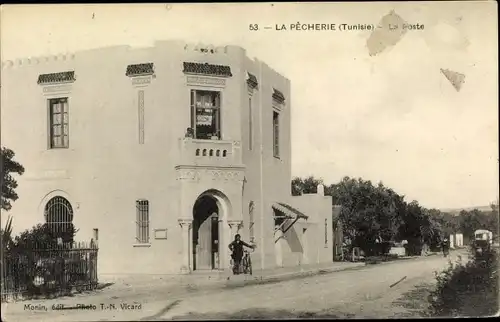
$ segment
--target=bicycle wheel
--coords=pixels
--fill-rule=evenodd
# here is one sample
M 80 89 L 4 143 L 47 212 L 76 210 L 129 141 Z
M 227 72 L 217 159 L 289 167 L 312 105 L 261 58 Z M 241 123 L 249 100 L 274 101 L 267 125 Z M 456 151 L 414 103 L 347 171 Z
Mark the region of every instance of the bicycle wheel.
M 248 273 L 248 269 L 247 260 L 245 256 L 242 260 L 242 263 L 243 273 L 246 274 Z

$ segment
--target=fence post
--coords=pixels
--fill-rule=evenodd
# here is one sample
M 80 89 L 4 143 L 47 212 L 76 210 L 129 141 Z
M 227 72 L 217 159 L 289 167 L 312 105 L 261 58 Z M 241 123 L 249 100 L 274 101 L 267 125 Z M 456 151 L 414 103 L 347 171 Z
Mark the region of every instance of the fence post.
M 57 293 L 66 291 L 74 287 L 81 288 L 94 289 L 97 285 L 97 261 L 98 247 L 91 241 L 90 243 L 82 242 L 57 243 L 57 241 L 43 242 L 37 240 L 13 251 L 8 252 L 2 252 L 1 261 L 1 295 L 2 301 L 11 296 L 30 297 L 41 292 L 46 293 Z

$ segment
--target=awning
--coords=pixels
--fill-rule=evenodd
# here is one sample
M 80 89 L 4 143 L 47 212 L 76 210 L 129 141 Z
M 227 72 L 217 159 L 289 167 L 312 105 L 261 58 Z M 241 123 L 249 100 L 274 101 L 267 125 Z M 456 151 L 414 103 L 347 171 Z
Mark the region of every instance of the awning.
M 233 77 L 230 66 L 218 65 L 211 64 L 205 63 L 187 62 L 183 62 L 183 66 L 184 68 L 183 72 L 190 74 L 198 74 L 210 76 Z
M 252 74 L 247 72 L 247 83 L 250 87 L 255 88 L 258 86 L 258 81 L 255 75 Z
M 282 92 L 274 88 L 273 87 L 273 91 L 272 98 L 281 104 L 285 102 L 285 97 Z
M 275 202 L 272 206 L 273 209 L 279 212 L 281 216 L 274 216 L 280 218 L 296 220 L 297 219 L 308 219 L 308 216 L 307 216 L 295 208 L 292 207 L 284 203 Z
M 154 74 L 154 63 L 143 63 L 139 64 L 132 64 L 127 66 L 126 72 L 126 76 L 132 77 L 146 75 L 150 75 Z
M 44 85 L 49 84 L 67 82 L 74 82 L 75 80 L 75 72 L 73 71 L 66 71 L 62 72 L 47 74 L 43 74 L 39 75 L 37 83 L 40 85 Z

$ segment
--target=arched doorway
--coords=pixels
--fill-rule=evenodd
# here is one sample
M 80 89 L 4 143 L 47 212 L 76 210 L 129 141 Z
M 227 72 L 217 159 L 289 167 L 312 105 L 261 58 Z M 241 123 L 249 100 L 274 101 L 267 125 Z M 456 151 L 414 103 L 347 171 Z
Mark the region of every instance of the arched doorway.
M 203 194 L 196 201 L 193 208 L 192 244 L 193 246 L 193 270 L 207 270 L 220 269 L 219 252 L 220 238 L 219 234 L 220 226 L 219 216 L 221 212 L 219 208 L 217 200 L 209 194 Z
M 64 243 L 72 243 L 76 232 L 73 223 L 73 210 L 72 206 L 69 201 L 65 197 L 57 196 L 50 199 L 45 206 L 44 211 L 45 220 L 47 225 L 52 233 L 52 236 L 57 239 Z

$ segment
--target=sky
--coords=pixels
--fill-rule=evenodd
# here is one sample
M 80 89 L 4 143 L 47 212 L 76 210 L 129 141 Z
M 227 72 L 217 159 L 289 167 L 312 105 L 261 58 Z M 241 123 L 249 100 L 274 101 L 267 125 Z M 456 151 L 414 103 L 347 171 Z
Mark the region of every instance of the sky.
M 2 6 L 0 24 L 2 61 L 33 56 L 52 55 L 114 45 L 149 46 L 156 40 L 174 39 L 213 45 L 238 45 L 246 48 L 249 57 L 257 57 L 292 81 L 292 176 L 318 176 L 328 184 L 338 182 L 343 176 L 358 177 L 377 183 L 381 181 L 410 200 L 418 200 L 424 207 L 451 208 L 482 206 L 496 200 L 498 195 L 498 42 L 497 3 L 473 1 L 469 2 L 361 3 L 244 4 L 64 5 L 30 5 Z M 366 43 L 372 31 L 338 31 L 339 23 L 376 25 L 392 10 L 408 23 L 424 25 L 424 30 L 409 30 L 397 43 L 371 57 Z M 465 81 L 458 92 L 439 70 L 446 69 L 465 75 Z M 290 30 L 290 24 L 337 24 L 337 30 Z M 259 31 L 249 30 L 249 24 L 259 24 Z

